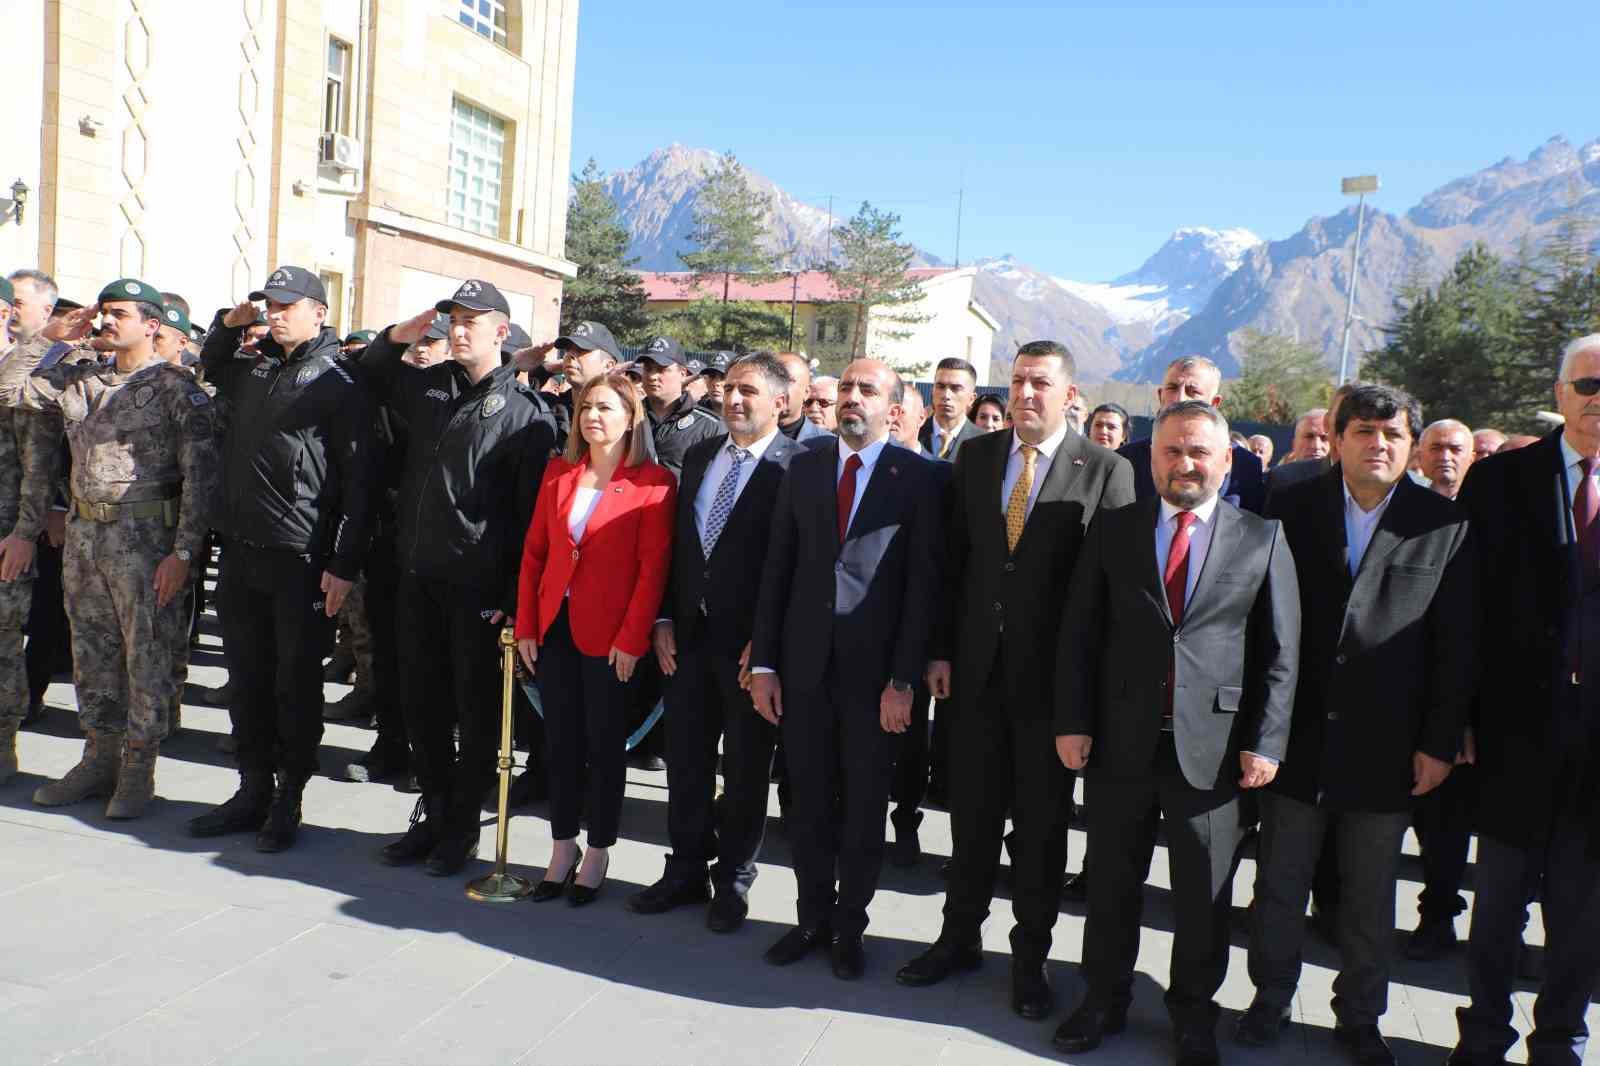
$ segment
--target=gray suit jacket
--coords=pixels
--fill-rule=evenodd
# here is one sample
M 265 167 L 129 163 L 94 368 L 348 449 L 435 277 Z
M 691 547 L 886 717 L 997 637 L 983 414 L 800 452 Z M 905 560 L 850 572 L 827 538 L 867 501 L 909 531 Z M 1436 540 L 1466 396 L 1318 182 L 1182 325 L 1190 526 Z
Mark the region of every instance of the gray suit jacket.
M 1157 568 L 1154 539 L 1160 498 L 1153 497 L 1102 515 L 1092 524 L 1074 573 L 1061 629 L 1057 672 L 1056 735 L 1083 734 L 1095 738 L 1088 766 L 1089 775 L 1140 776 L 1150 772 L 1162 728 L 1169 662 L 1173 663 L 1175 742 L 1185 780 L 1196 789 L 1235 789 L 1239 775 L 1238 751 L 1246 750 L 1281 761 L 1286 754 L 1299 660 L 1300 602 L 1294 563 L 1279 524 L 1219 501 L 1208 554 L 1180 626 L 1174 627 Z

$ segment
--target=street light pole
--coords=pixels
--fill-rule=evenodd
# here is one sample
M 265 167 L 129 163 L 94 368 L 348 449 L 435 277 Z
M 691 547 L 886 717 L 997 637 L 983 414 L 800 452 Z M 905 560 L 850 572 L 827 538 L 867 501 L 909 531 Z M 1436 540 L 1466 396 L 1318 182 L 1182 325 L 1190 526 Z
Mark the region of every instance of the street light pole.
M 1341 179 L 1341 188 L 1344 195 L 1358 194 L 1358 224 L 1352 257 L 1351 273 L 1347 293 L 1347 304 L 1342 333 L 1340 368 L 1338 384 L 1343 387 L 1348 377 L 1349 341 L 1354 314 L 1353 310 L 1358 281 L 1359 259 L 1364 227 L 1364 210 L 1365 194 L 1379 190 L 1379 180 L 1374 174 Z

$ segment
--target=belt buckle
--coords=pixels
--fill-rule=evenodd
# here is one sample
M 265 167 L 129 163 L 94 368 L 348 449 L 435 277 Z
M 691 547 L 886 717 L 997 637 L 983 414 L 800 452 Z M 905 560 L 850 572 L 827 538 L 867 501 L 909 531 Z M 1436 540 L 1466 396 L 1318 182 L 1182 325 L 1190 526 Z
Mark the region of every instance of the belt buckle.
M 104 523 L 112 521 L 112 517 L 110 505 L 104 502 L 96 502 L 90 504 L 92 512 L 91 519 Z

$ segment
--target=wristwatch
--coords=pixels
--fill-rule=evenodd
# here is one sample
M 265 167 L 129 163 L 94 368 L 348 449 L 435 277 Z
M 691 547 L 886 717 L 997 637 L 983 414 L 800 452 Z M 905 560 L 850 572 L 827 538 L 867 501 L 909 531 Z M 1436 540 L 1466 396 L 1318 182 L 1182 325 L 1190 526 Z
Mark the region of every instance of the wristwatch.
M 890 686 L 894 691 L 902 693 L 910 693 L 913 689 L 913 685 L 909 683 L 897 680 L 891 679 Z
M 186 564 L 191 561 L 191 552 L 186 549 L 175 549 L 173 553 L 175 557 Z

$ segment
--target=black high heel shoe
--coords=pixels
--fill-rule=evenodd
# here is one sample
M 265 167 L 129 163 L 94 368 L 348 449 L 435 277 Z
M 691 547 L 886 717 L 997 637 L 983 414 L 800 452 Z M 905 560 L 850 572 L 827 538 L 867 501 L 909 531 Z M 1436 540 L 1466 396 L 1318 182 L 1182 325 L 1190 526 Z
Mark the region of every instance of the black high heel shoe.
M 605 874 L 609 873 L 609 856 L 607 856 L 605 869 L 602 875 L 601 883 L 591 887 L 578 884 L 574 881 L 566 892 L 568 904 L 574 908 L 585 906 L 595 901 L 604 883 Z
M 529 897 L 533 903 L 548 902 L 574 890 L 575 879 L 582 859 L 582 852 L 580 848 L 564 879 L 559 882 L 548 880 L 541 880 Z

